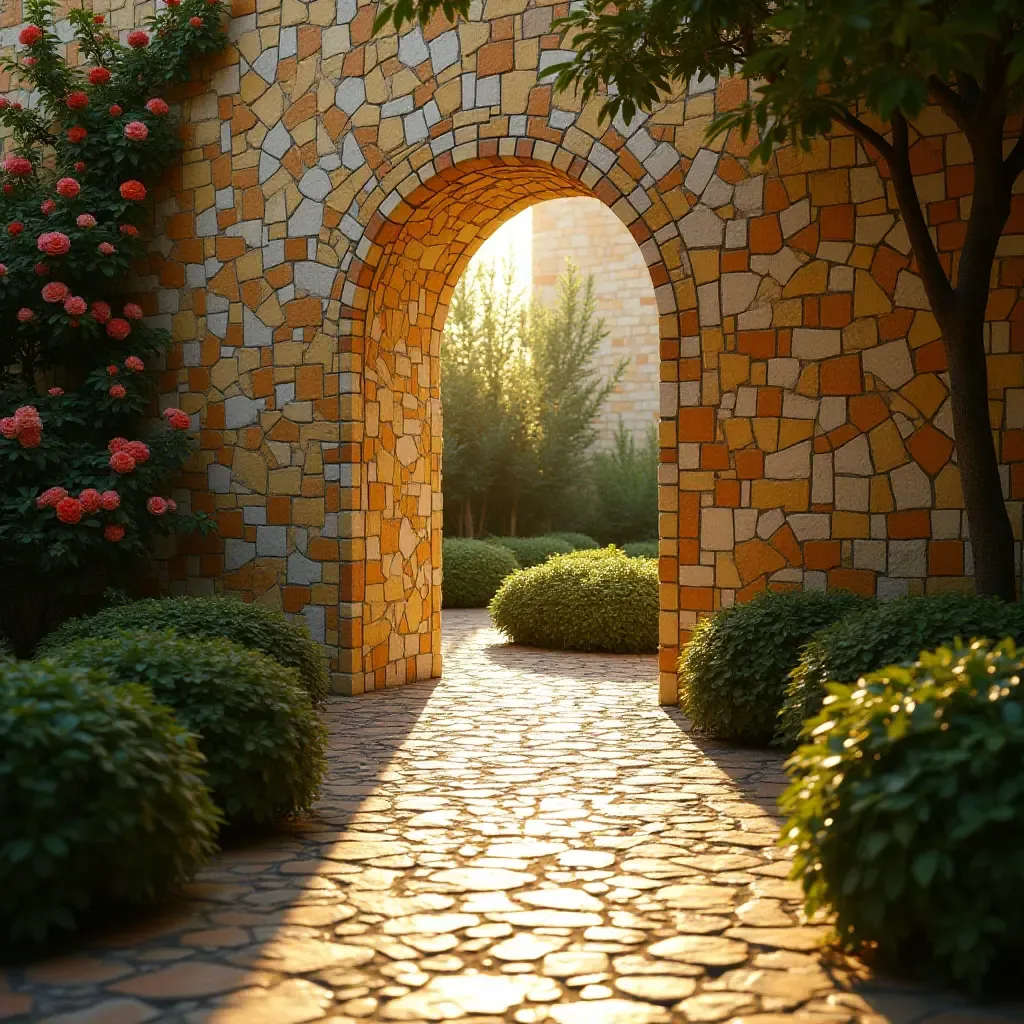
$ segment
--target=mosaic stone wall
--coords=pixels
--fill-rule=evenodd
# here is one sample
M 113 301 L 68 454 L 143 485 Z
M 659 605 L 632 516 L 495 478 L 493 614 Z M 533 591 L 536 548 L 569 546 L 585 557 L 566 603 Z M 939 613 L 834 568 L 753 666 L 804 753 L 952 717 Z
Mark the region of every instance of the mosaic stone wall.
M 618 384 L 595 419 L 596 449 L 612 448 L 621 423 L 641 445 L 659 420 L 659 345 L 657 308 L 649 271 L 637 246 L 612 211 L 597 199 L 569 198 L 534 207 L 532 217 L 532 296 L 542 303 L 551 307 L 558 301 L 558 281 L 569 258 L 584 275 L 592 275 L 596 315 L 603 319 L 606 335 L 594 359 L 595 370 L 604 378 L 613 377 L 623 360 L 628 360 Z
M 769 167 L 751 167 L 748 147 L 735 134 L 708 146 L 703 134 L 714 111 L 735 107 L 748 87 L 740 80 L 692 82 L 684 96 L 631 125 L 600 123 L 597 106 L 554 95 L 542 72 L 564 58 L 551 19 L 566 8 L 515 0 L 484 0 L 467 22 L 371 39 L 374 6 L 353 0 L 238 0 L 231 25 L 231 46 L 176 96 L 188 128 L 183 160 L 157 203 L 158 230 L 140 278 L 153 316 L 170 325 L 177 343 L 162 379 L 163 399 L 191 413 L 201 444 L 176 497 L 218 515 L 220 537 L 189 541 L 167 559 L 161 584 L 172 592 L 231 593 L 301 614 L 330 651 L 337 691 L 356 693 L 437 673 L 439 666 L 440 412 L 436 349 L 447 297 L 471 253 L 502 221 L 534 201 L 568 195 L 597 196 L 626 224 L 649 268 L 660 315 L 662 690 L 672 700 L 677 649 L 698 616 L 772 586 L 845 587 L 882 596 L 969 586 L 970 552 L 953 447 L 943 352 L 884 170 L 851 135 L 838 134 L 803 152 L 783 149 Z M 1024 478 L 1024 198 L 1017 196 L 993 278 L 988 331 L 991 413 L 1019 547 Z M 966 140 L 942 114 L 929 109 L 918 124 L 912 160 L 927 215 L 946 265 L 956 261 L 973 187 Z M 95 4 L 120 29 L 147 13 Z M 0 48 L 13 50 L 17 30 L 4 28 Z M 15 25 L 21 14 L 8 5 L 4 25 Z

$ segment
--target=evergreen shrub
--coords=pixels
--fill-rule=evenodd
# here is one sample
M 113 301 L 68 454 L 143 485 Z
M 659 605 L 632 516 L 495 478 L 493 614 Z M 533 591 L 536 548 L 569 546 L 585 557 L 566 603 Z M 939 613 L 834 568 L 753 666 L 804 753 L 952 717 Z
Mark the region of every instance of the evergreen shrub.
M 503 580 L 519 567 L 515 556 L 505 547 L 476 540 L 445 538 L 443 542 L 443 606 L 450 608 L 477 608 L 486 607 Z
M 799 660 L 801 647 L 819 630 L 861 606 L 863 600 L 848 592 L 839 590 L 826 592 L 764 592 L 745 604 L 735 605 L 699 622 L 681 656 L 678 669 L 679 705 L 700 731 L 724 739 L 753 744 L 766 744 L 773 738 L 788 676 Z
M 805 646 L 787 685 L 778 728 L 778 741 L 792 748 L 797 742 L 803 723 L 820 709 L 828 681 L 851 684 L 863 674 L 893 664 L 913 662 L 921 651 L 952 643 L 958 638 L 966 642 L 976 638 L 998 639 L 1009 636 L 1024 643 L 1024 606 L 971 595 L 950 594 L 924 597 L 907 597 L 866 606 L 822 631 Z
M 140 682 L 149 687 L 157 700 L 173 709 L 179 721 L 199 737 L 199 748 L 207 759 L 208 781 L 214 798 L 232 825 L 264 823 L 311 808 L 318 793 L 325 766 L 326 733 L 296 672 L 259 653 L 222 639 L 196 641 L 167 633 L 124 632 L 119 635 L 79 640 L 53 652 L 53 658 L 63 664 L 103 669 L 114 682 Z
M 996 648 L 979 642 L 969 649 L 926 651 L 914 665 L 879 669 L 851 686 L 831 683 L 822 711 L 810 721 L 807 739 L 787 763 L 792 782 L 779 804 L 790 817 L 785 836 L 796 848 L 795 869 L 806 893 L 808 915 L 823 907 L 835 914 L 837 934 L 847 948 L 872 947 L 872 958 L 882 966 L 924 974 L 943 985 L 951 981 L 982 991 L 1017 981 L 1024 954 L 1024 784 L 1024 696 L 1020 682 L 1024 663 L 1011 640 Z
M 628 557 L 638 557 L 657 558 L 659 555 L 659 542 L 656 540 L 638 541 L 627 543 L 623 546 L 623 550 Z
M 214 850 L 219 818 L 206 786 L 205 766 L 193 736 L 140 684 L 113 685 L 108 675 L 93 666 L 0 660 L 0 948 L 14 953 L 76 928 L 95 911 L 152 901 L 190 879 Z
M 489 606 L 494 623 L 516 643 L 548 648 L 627 653 L 655 652 L 658 645 L 658 583 L 657 562 L 646 559 L 629 558 L 621 551 L 612 547 L 593 551 L 581 551 L 553 556 L 542 564 L 517 572 L 505 580 Z
M 123 631 L 158 631 L 169 629 L 180 636 L 197 639 L 223 638 L 266 655 L 285 666 L 296 669 L 303 684 L 314 703 L 319 704 L 327 696 L 329 687 L 326 661 L 322 646 L 311 638 L 303 620 L 288 619 L 281 613 L 260 605 L 229 598 L 182 597 L 167 599 L 148 599 L 111 606 L 92 616 L 68 621 L 44 638 L 37 650 L 40 655 L 61 648 L 78 639 L 117 636 Z
M 520 566 L 524 568 L 540 565 L 553 555 L 571 553 L 574 549 L 573 545 L 557 536 L 545 535 L 536 537 L 503 537 L 487 538 L 486 543 L 497 544 L 511 551 Z
M 571 545 L 574 550 L 598 550 L 601 546 L 594 538 L 586 534 L 577 532 L 565 531 L 553 531 L 544 536 L 562 540 Z

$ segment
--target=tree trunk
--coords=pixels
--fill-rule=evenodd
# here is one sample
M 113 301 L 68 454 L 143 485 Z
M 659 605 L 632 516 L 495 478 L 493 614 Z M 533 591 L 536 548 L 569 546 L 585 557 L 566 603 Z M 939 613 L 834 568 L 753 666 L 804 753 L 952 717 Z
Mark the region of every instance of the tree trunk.
M 989 416 L 986 362 L 983 338 L 983 321 L 973 316 L 970 323 L 959 322 L 943 326 L 942 333 L 949 366 L 951 400 L 958 464 L 966 509 L 974 562 L 975 589 L 978 594 L 999 597 L 1011 602 L 1017 598 L 1012 529 L 1004 501 Z
M 984 344 L 984 323 L 991 275 L 1000 236 L 1009 215 L 1013 180 L 1002 160 L 1003 117 L 994 115 L 988 123 L 978 124 L 969 136 L 974 156 L 975 186 L 967 231 L 959 262 L 956 288 L 952 286 L 935 249 L 915 188 L 910 162 L 907 123 L 898 112 L 892 117 L 893 143 L 889 156 L 894 188 L 922 280 L 941 333 L 949 369 L 951 404 L 958 463 L 974 561 L 975 590 L 978 594 L 1014 601 L 1017 593 L 1012 530 L 1004 500 L 989 415 L 987 365 Z

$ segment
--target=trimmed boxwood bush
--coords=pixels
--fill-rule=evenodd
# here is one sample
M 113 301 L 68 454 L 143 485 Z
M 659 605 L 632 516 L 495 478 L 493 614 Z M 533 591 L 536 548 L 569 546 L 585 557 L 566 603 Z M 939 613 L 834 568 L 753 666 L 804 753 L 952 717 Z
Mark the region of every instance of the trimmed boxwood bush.
M 233 825 L 261 823 L 310 808 L 317 795 L 325 765 L 326 732 L 295 672 L 258 653 L 222 639 L 198 641 L 164 633 L 122 633 L 116 636 L 78 640 L 52 655 L 66 664 L 89 666 L 106 670 L 115 682 L 136 681 L 149 685 L 157 700 L 173 708 L 179 720 L 199 736 L 199 748 L 208 760 L 208 781 L 215 799 Z
M 305 624 L 266 607 L 233 599 L 181 597 L 182 598 L 140 600 L 107 608 L 92 616 L 68 621 L 42 640 L 36 655 L 50 652 L 80 638 L 112 636 L 123 630 L 161 631 L 169 628 L 180 636 L 201 639 L 224 638 L 267 655 L 283 665 L 297 669 L 304 685 L 315 703 L 321 703 L 329 691 L 326 661 L 322 647 L 310 636 Z
M 779 803 L 790 818 L 785 836 L 796 845 L 795 869 L 801 877 L 809 914 L 822 906 L 835 912 L 839 938 L 850 948 L 872 943 L 881 964 L 979 988 L 1017 978 L 1024 952 L 1024 808 L 1024 696 L 1020 682 L 1024 662 L 1010 641 L 997 650 L 978 643 L 970 650 L 925 652 L 913 667 L 889 667 L 861 678 L 854 687 L 831 683 L 823 712 L 811 722 L 811 739 L 791 757 L 787 767 L 793 781 Z
M 513 552 L 502 546 L 468 539 L 446 538 L 443 542 L 443 606 L 450 608 L 485 608 L 505 578 L 519 567 Z
M 562 540 L 571 545 L 574 550 L 598 550 L 601 546 L 595 539 L 585 534 L 576 532 L 562 532 L 556 531 L 544 536 Z
M 78 926 L 89 913 L 112 904 L 134 905 L 157 898 L 189 879 L 214 850 L 219 818 L 206 786 L 203 761 L 193 736 L 175 721 L 170 710 L 156 703 L 149 689 L 138 684 L 112 685 L 105 672 L 48 661 L 24 662 L 0 661 L 0 947 L 15 952 Z
M 494 623 L 516 643 L 549 648 L 628 653 L 654 652 L 658 645 L 658 577 L 656 561 L 628 558 L 615 547 L 592 551 L 581 551 L 552 557 L 545 563 L 516 573 L 506 579 L 489 605 Z
M 864 673 L 889 665 L 914 661 L 921 651 L 954 642 L 959 636 L 965 642 L 975 638 L 998 639 L 1009 636 L 1019 642 L 1024 641 L 1024 608 L 992 598 L 950 594 L 925 597 L 908 597 L 871 605 L 824 630 L 806 645 L 787 685 L 777 735 L 779 742 L 790 747 L 796 744 L 804 721 L 820 709 L 827 682 L 853 683 Z
M 574 550 L 573 546 L 565 540 L 552 536 L 542 536 L 530 538 L 510 537 L 487 538 L 486 543 L 497 544 L 510 550 L 514 555 L 519 565 L 524 568 L 540 565 L 553 555 L 569 553 Z
M 657 558 L 659 555 L 659 542 L 655 540 L 649 541 L 637 541 L 628 543 L 623 546 L 623 550 L 627 556 L 634 557 L 642 557 Z
M 801 647 L 819 630 L 855 610 L 862 600 L 849 592 L 838 590 L 826 592 L 800 591 L 758 594 L 752 601 L 723 610 L 697 624 L 678 664 L 679 705 L 700 731 L 725 739 L 754 744 L 766 744 L 773 738 L 788 676 L 798 661 Z

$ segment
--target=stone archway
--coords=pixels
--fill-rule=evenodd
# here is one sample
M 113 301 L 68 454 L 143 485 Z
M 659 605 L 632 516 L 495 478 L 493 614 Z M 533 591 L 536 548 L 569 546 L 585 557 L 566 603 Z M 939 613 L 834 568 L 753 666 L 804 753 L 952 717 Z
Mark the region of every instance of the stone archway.
M 342 569 L 343 600 L 348 611 L 348 671 L 340 686 L 355 693 L 440 675 L 441 541 L 441 391 L 439 353 L 443 326 L 453 289 L 474 252 L 493 231 L 521 210 L 549 199 L 573 196 L 598 196 L 614 209 L 622 194 L 592 188 L 602 174 L 579 157 L 551 145 L 541 149 L 528 142 L 509 155 L 480 155 L 460 162 L 442 161 L 430 177 L 421 170 L 411 192 L 398 186 L 366 228 L 366 254 L 348 272 L 357 285 L 352 294 L 350 347 L 361 359 L 361 436 L 349 472 L 359 497 L 353 558 Z M 631 233 L 641 247 L 658 293 L 661 338 L 678 337 L 679 315 L 672 287 L 662 287 L 690 272 L 677 235 L 669 245 L 659 245 L 631 206 Z M 676 558 L 662 558 L 662 580 L 677 580 Z M 674 646 L 678 624 L 673 620 L 664 631 L 666 644 Z M 664 410 L 669 420 L 675 415 L 675 402 Z

